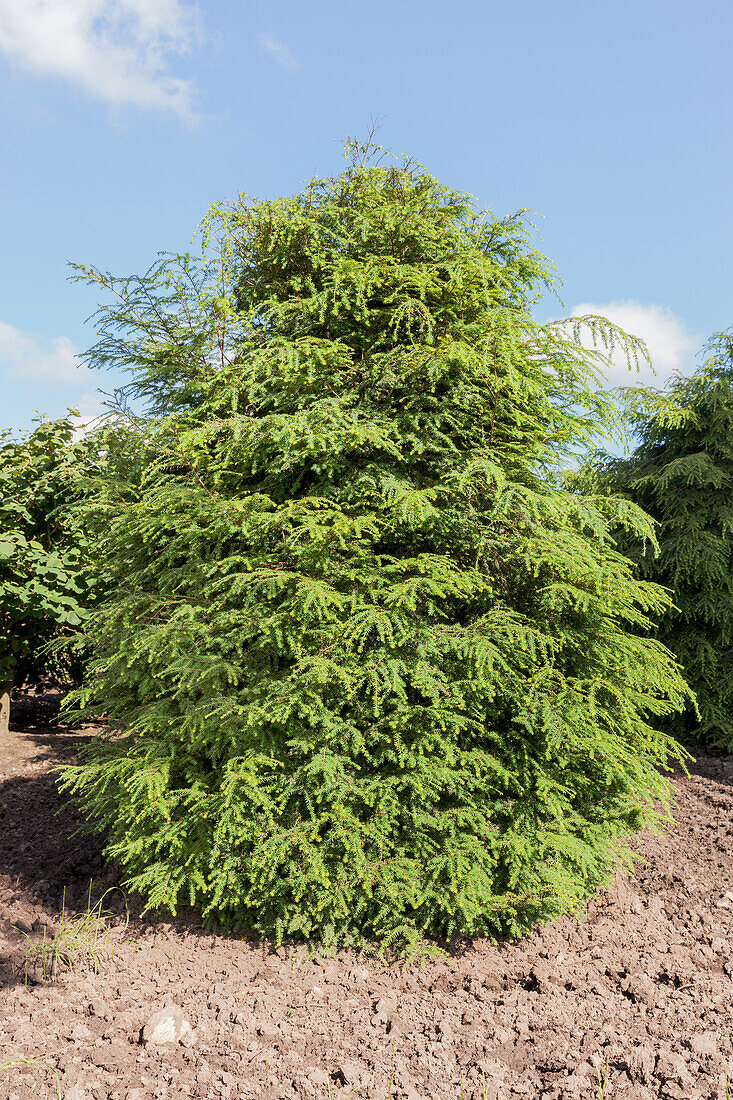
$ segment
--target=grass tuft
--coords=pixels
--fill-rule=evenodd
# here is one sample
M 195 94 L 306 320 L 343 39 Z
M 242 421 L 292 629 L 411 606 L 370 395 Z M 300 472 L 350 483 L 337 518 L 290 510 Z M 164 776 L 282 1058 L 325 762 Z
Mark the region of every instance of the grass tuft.
M 18 1059 L 0 1063 L 0 1071 L 17 1067 L 33 1066 L 50 1070 L 54 1074 L 56 1085 L 57 1100 L 62 1100 L 61 1081 L 59 1074 L 56 1068 L 48 1063 L 34 1059 Z M 35 1089 L 39 1079 L 35 1075 L 33 1088 Z
M 39 941 L 24 933 L 28 945 L 22 955 L 19 968 L 24 968 L 26 983 L 31 972 L 40 972 L 44 980 L 55 980 L 60 968 L 75 970 L 82 966 L 90 966 L 96 975 L 114 951 L 115 941 L 109 930 L 108 923 L 115 915 L 103 908 L 104 899 L 117 887 L 106 891 L 96 903 L 92 904 L 91 898 L 92 884 L 90 884 L 86 910 L 82 913 L 67 914 L 64 892 L 62 900 L 62 911 L 59 930 L 55 936 L 47 939 L 45 929 L 43 939 Z M 130 917 L 126 911 L 125 927 Z
M 597 1072 L 598 1084 L 598 1100 L 606 1100 L 606 1096 L 608 1085 L 608 1080 L 609 1062 L 607 1057 L 606 1059 L 604 1075 L 602 1079 L 599 1069 Z

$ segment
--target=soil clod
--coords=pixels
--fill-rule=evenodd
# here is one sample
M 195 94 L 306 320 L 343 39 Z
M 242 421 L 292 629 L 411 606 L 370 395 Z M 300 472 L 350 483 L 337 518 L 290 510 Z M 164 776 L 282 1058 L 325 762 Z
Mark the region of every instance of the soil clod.
M 111 946 L 96 968 L 82 953 L 72 966 L 60 959 L 53 980 L 19 966 L 29 943 L 54 945 L 74 915 L 88 911 L 90 877 L 92 908 L 116 879 L 93 838 L 70 837 L 80 820 L 56 789 L 52 770 L 73 751 L 77 733 L 29 721 L 0 745 L 0 1098 L 58 1098 L 57 1079 L 63 1100 L 236 1100 L 347 1100 L 386 1100 L 391 1085 L 391 1100 L 599 1100 L 726 1100 L 726 1064 L 733 1064 L 731 1037 L 733 905 L 718 904 L 733 893 L 733 759 L 719 755 L 699 758 L 689 777 L 677 775 L 677 826 L 662 836 L 642 834 L 632 844 L 643 860 L 633 880 L 621 879 L 589 903 L 587 920 L 564 917 L 519 943 L 466 943 L 453 956 L 386 968 L 345 951 L 335 957 L 312 958 L 304 949 L 208 934 L 190 913 L 175 920 L 141 919 L 127 916 L 123 895 L 106 895 L 103 928 Z

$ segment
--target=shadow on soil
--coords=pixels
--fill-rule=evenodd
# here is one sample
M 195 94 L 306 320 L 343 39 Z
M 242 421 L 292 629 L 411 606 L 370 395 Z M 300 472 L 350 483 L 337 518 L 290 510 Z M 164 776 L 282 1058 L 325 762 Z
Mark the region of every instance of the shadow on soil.
M 105 861 L 102 854 L 102 838 L 79 830 L 85 822 L 69 798 L 57 791 L 57 767 L 73 761 L 80 746 L 92 738 L 55 723 L 61 694 L 47 694 L 35 697 L 23 697 L 15 704 L 9 745 L 0 745 L 0 771 L 7 775 L 0 782 L 0 931 L 8 932 L 9 922 L 2 919 L 8 904 L 28 927 L 38 918 L 58 920 L 64 904 L 67 912 L 85 912 L 91 896 L 92 905 L 121 881 L 119 870 Z M 701 756 L 689 766 L 690 773 L 733 787 L 733 761 L 723 753 Z M 122 918 L 127 911 L 131 929 L 152 927 L 140 914 L 141 904 L 115 890 L 104 899 L 104 909 Z M 24 975 L 11 965 L 12 960 L 0 955 L 0 989 L 23 983 Z M 209 936 L 195 913 L 183 914 L 174 923 L 196 935 Z M 19 950 L 27 942 L 11 926 L 10 932 Z
M 72 762 L 82 744 L 91 739 L 55 722 L 62 692 L 47 692 L 37 696 L 23 696 L 13 701 L 10 736 L 0 744 L 0 816 L 0 928 L 15 949 L 10 958 L 0 956 L 0 989 L 26 982 L 25 975 L 12 965 L 29 941 L 13 925 L 28 932 L 35 921 L 58 920 L 63 912 L 85 911 L 92 883 L 92 901 L 117 879 L 116 871 L 103 861 L 100 837 L 75 835 L 84 821 L 69 799 L 59 793 L 56 783 L 58 766 Z M 13 921 L 2 919 L 9 910 L 13 915 Z
M 58 925 L 62 918 L 84 913 L 99 902 L 110 923 L 133 934 L 157 927 L 156 914 L 141 915 L 143 901 L 117 888 L 125 875 L 102 857 L 103 837 L 84 828 L 85 821 L 69 796 L 60 793 L 57 786 L 58 767 L 74 761 L 79 750 L 94 734 L 81 734 L 55 722 L 61 695 L 22 697 L 14 704 L 9 742 L 0 741 L 0 836 L 0 990 L 37 982 L 34 976 L 27 980 L 21 961 L 29 942 L 20 929 L 33 935 L 33 923 Z M 164 925 L 186 930 L 187 934 L 211 939 L 211 932 L 203 927 L 199 912 L 184 908 L 176 919 L 164 914 L 157 915 Z M 247 936 L 250 945 L 268 955 L 270 948 L 267 942 Z M 10 954 L 1 952 L 3 934 L 11 946 Z

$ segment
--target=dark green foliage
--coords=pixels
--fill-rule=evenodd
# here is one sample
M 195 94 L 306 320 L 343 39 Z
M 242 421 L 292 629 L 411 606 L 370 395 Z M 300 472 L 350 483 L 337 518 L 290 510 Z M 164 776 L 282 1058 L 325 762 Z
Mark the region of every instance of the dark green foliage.
M 691 704 L 682 715 L 671 715 L 666 726 L 683 740 L 733 749 L 733 334 L 717 333 L 708 346 L 711 355 L 692 378 L 678 378 L 665 393 L 630 391 L 633 422 L 641 443 L 628 459 L 607 461 L 598 469 L 602 483 L 635 501 L 658 522 L 659 554 L 651 543 L 626 536 L 620 544 L 647 577 L 672 589 L 674 605 L 668 609 L 655 635 L 675 654 L 697 696 L 698 711 Z
M 609 536 L 620 521 L 651 538 L 648 518 L 631 503 L 563 491 L 554 470 L 613 414 L 611 401 L 590 389 L 592 357 L 558 324 L 536 325 L 529 308 L 551 275 L 529 243 L 524 218 L 495 219 L 417 167 L 354 164 L 340 178 L 315 181 L 295 198 L 214 208 L 205 224 L 218 245 L 211 260 L 164 259 L 145 278 L 119 281 L 92 269 L 81 273 L 120 294 L 102 313 L 102 336 L 89 361 L 123 363 L 133 372 L 127 396 L 145 398 L 154 417 L 140 425 L 151 460 L 137 483 L 121 477 L 101 488 L 92 523 L 117 584 L 88 625 L 95 661 L 76 702 L 82 715 L 109 718 L 110 737 L 95 741 L 83 766 L 66 771 L 65 784 L 108 829 L 109 848 L 153 907 L 198 901 L 209 918 L 269 934 L 341 943 L 412 941 L 422 935 L 516 934 L 575 907 L 629 857 L 622 842 L 629 831 L 664 818 L 670 787 L 658 768 L 682 753 L 653 723 L 682 704 L 686 687 L 663 646 L 640 635 L 668 605 L 660 587 L 638 581 Z
M 49 676 L 67 680 L 77 672 L 73 646 L 49 648 L 51 642 L 73 641 L 82 620 L 90 583 L 86 541 L 74 511 L 83 494 L 81 482 L 90 451 L 90 441 L 73 442 L 74 423 L 70 417 L 54 421 L 41 419 L 33 432 L 15 440 L 8 431 L 0 434 L 0 683 L 37 682 Z

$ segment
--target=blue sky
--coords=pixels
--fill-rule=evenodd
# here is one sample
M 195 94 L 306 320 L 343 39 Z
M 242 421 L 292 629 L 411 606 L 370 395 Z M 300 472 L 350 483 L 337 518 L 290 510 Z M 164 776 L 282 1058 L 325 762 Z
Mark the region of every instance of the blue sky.
M 564 278 L 563 307 L 551 299 L 539 310 L 539 319 L 587 311 L 601 311 L 648 341 L 659 375 L 695 367 L 695 353 L 709 334 L 733 325 L 733 125 L 732 6 L 721 2 L 560 0 L 351 0 L 203 0 L 196 6 L 188 0 L 0 0 L 0 132 L 1 136 L 0 427 L 27 428 L 35 410 L 56 416 L 75 403 L 88 415 L 99 407 L 98 386 L 110 388 L 114 380 L 76 368 L 76 352 L 94 341 L 94 330 L 84 323 L 97 301 L 91 289 L 67 282 L 67 260 L 95 264 L 120 275 L 143 271 L 161 250 L 185 251 L 208 204 L 244 191 L 262 198 L 295 192 L 310 175 L 339 172 L 344 162 L 338 138 L 366 135 L 373 116 L 382 120 L 378 140 L 392 151 L 414 156 L 445 182 L 470 193 L 500 215 L 526 206 L 540 213 L 541 246 Z M 618 367 L 608 369 L 611 381 L 622 380 Z

